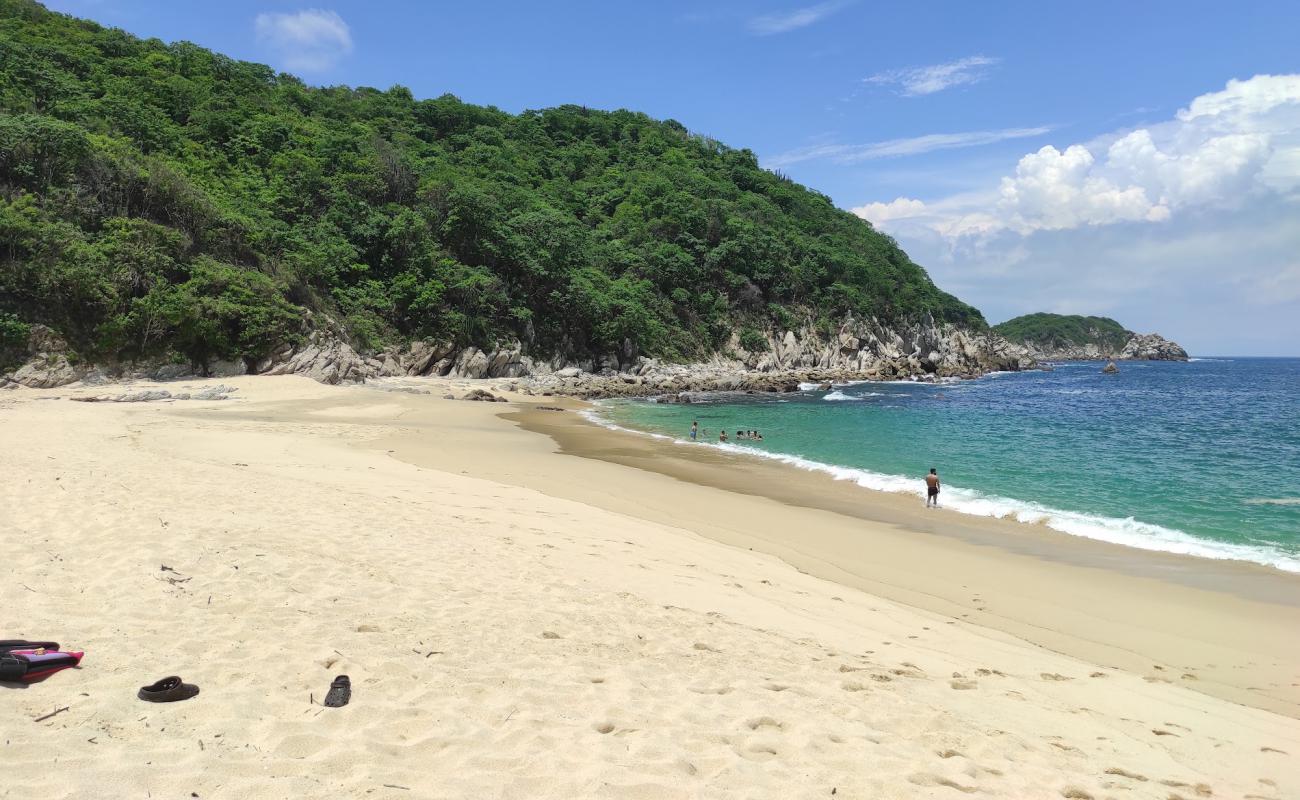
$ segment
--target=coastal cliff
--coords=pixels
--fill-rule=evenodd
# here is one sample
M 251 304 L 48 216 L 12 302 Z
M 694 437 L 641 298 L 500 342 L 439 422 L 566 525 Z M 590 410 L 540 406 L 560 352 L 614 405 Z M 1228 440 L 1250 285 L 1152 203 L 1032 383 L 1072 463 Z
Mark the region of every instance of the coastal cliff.
M 373 353 L 360 352 L 336 335 L 317 333 L 299 346 L 283 345 L 257 361 L 219 361 L 209 365 L 209 374 L 220 378 L 245 374 L 302 375 L 327 384 L 363 382 L 368 379 L 407 376 L 471 378 L 516 378 L 521 392 L 597 397 L 713 391 L 794 391 L 799 383 L 881 379 L 931 380 L 974 377 L 991 371 L 1031 369 L 1036 363 L 1027 350 L 994 333 L 927 319 L 908 324 L 888 324 L 874 318 L 859 321 L 850 317 L 828 331 L 809 320 L 796 329 L 772 329 L 756 338 L 734 330 L 723 348 L 708 359 L 679 364 L 637 354 L 631 345 L 598 359 L 537 358 L 517 339 L 486 349 L 424 339 Z M 80 381 L 91 383 L 137 379 L 173 379 L 196 374 L 187 363 L 87 364 L 70 355 L 67 343 L 45 326 L 33 327 L 24 364 L 0 378 L 0 388 L 50 388 Z
M 1035 313 L 1014 318 L 993 327 L 993 331 L 1014 344 L 1023 347 L 1029 357 L 1042 361 L 1071 360 L 1152 360 L 1187 361 L 1189 355 L 1180 345 L 1155 333 L 1141 334 L 1131 331 L 1112 319 L 1104 317 Z

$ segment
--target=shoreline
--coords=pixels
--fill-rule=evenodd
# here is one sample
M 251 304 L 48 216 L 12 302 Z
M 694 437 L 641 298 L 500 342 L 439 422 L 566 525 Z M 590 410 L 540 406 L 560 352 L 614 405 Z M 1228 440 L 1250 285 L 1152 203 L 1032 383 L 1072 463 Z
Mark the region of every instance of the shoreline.
M 1225 561 L 1258 566 L 1300 577 L 1300 557 L 1260 546 L 1243 545 L 1198 537 L 1180 530 L 1152 523 L 1046 506 L 1038 502 L 948 485 L 945 490 L 948 499 L 942 510 L 958 513 L 965 517 L 999 520 L 1050 529 L 1062 535 L 1102 542 L 1134 550 L 1214 561 Z M 801 471 L 815 472 L 875 494 L 923 499 L 919 489 L 882 488 L 879 484 L 919 483 L 919 479 L 857 467 L 843 466 L 777 451 L 747 447 L 743 441 L 718 442 L 709 438 L 695 442 L 656 431 L 642 430 L 603 419 L 595 402 L 579 413 L 588 421 L 602 428 L 638 436 L 647 436 L 682 446 L 696 445 L 793 467 Z M 1116 531 L 1112 524 L 1126 521 L 1150 530 L 1130 538 L 1125 531 Z M 1092 528 L 1092 532 L 1076 533 L 1057 526 L 1072 523 Z M 1146 546 L 1146 540 L 1157 536 L 1172 537 L 1174 541 L 1162 541 L 1166 546 Z M 989 504 L 1002 507 L 1002 513 L 991 513 L 986 510 Z M 974 502 L 980 510 L 970 510 L 962 505 Z
M 709 448 L 692 449 L 641 434 L 607 430 L 577 415 L 524 408 L 498 411 L 498 416 L 552 441 L 557 454 L 595 463 L 584 481 L 561 480 L 512 468 L 470 469 L 470 473 L 687 529 L 732 546 L 765 552 L 817 577 L 1009 634 L 1057 652 L 1139 674 L 1149 681 L 1172 682 L 1234 702 L 1300 719 L 1300 647 L 1291 634 L 1300 627 L 1300 577 L 1262 565 L 1142 550 L 1068 535 L 1019 522 L 924 510 L 909 498 L 866 490 L 775 462 Z M 610 491 L 612 481 L 599 465 L 625 467 L 655 480 L 657 485 Z M 394 457 L 424 466 L 440 461 L 390 442 Z M 1255 672 L 1250 680 L 1239 679 L 1245 653 Z M 695 512 L 683 519 L 683 503 Z

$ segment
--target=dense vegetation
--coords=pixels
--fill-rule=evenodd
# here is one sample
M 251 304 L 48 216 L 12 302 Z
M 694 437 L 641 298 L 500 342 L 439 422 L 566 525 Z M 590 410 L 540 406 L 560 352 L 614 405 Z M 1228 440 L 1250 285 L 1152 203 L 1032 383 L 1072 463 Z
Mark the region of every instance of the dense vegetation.
M 1045 349 L 1058 349 L 1094 344 L 1104 351 L 1121 351 L 1133 334 L 1113 319 L 1105 317 L 1035 313 L 1017 317 L 994 326 L 993 330 L 1011 341 L 1037 345 Z
M 627 348 L 675 359 L 713 351 L 737 328 L 754 344 L 760 330 L 812 317 L 826 324 L 850 312 L 896 320 L 924 315 L 983 328 L 979 312 L 940 290 L 889 238 L 819 195 L 759 167 L 754 155 L 631 111 L 604 112 L 569 106 L 513 115 L 446 96 L 417 101 L 406 88 L 314 88 L 262 65 L 236 61 L 191 44 L 148 40 L 48 11 L 29 0 L 0 0 L 0 337 L 16 337 L 27 323 L 49 324 L 86 357 L 128 359 L 177 353 L 201 364 L 215 358 L 253 358 L 331 318 L 363 349 L 422 335 L 480 344 L 517 336 L 535 353 L 601 354 Z

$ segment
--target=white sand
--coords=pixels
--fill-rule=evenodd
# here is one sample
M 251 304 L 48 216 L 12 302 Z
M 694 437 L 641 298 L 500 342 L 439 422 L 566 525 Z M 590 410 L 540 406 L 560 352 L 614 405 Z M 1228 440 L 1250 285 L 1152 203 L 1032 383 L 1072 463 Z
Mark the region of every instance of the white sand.
M 87 652 L 83 665 L 26 688 L 0 687 L 0 796 L 84 797 L 711 798 L 956 798 L 1289 798 L 1300 797 L 1300 721 L 1051 652 L 1011 636 L 803 574 L 775 557 L 714 542 L 690 531 L 471 476 L 417 468 L 366 445 L 401 432 L 404 414 L 434 409 L 448 439 L 482 434 L 483 457 L 510 461 L 514 446 L 536 452 L 550 442 L 496 418 L 504 407 L 317 384 L 291 377 L 224 380 L 241 388 L 231 401 L 126 405 L 69 403 L 67 390 L 0 393 L 1 638 L 51 638 Z M 203 687 L 199 697 L 172 706 L 142 703 L 135 689 L 171 673 Z M 342 710 L 318 706 L 334 674 L 352 676 L 353 702 Z M 546 463 L 560 476 L 574 460 L 557 454 Z

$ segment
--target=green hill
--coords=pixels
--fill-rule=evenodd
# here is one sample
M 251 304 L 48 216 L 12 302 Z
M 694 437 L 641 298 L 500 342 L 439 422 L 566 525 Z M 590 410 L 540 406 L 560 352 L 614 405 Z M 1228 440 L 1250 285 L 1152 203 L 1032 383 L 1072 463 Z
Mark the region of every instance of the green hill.
M 1035 345 L 1045 350 L 1057 350 L 1093 344 L 1105 352 L 1119 352 L 1134 334 L 1112 319 L 1104 317 L 1035 313 L 1017 317 L 994 326 L 993 330 L 1009 340 L 1016 342 Z
M 27 0 L 0 1 L 0 334 L 16 342 L 28 323 L 49 324 L 86 358 L 131 359 L 179 354 L 201 364 L 216 358 L 252 358 L 330 322 L 363 349 L 426 336 L 480 345 L 517 336 L 533 354 L 600 354 L 625 347 L 674 360 L 701 356 L 720 346 L 731 331 L 790 325 L 810 314 L 827 325 L 848 313 L 897 320 L 925 317 L 984 328 L 980 312 L 938 289 L 893 241 L 825 198 L 759 166 L 755 156 L 642 114 L 568 106 L 513 115 L 446 96 L 418 101 L 406 88 L 314 88 L 260 64 L 236 61 L 191 44 L 148 40 L 55 13 Z

